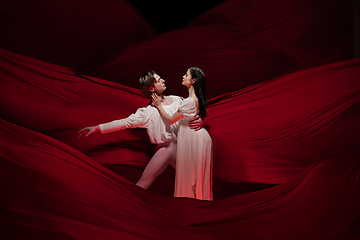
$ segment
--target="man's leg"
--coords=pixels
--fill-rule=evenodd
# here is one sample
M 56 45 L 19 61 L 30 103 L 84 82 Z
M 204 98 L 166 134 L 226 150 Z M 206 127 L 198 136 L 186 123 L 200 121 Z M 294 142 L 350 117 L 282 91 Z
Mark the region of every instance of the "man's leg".
M 169 145 L 160 147 L 154 155 L 150 160 L 138 182 L 135 184 L 145 189 L 148 189 L 156 178 L 166 169 L 169 164 L 175 168 L 176 150 L 176 142 L 171 142 Z

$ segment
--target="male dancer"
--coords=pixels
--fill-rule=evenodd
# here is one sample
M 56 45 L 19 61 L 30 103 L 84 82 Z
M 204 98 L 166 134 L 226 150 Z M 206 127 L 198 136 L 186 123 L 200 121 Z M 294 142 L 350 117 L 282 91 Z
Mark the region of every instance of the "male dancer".
M 156 178 L 166 169 L 169 164 L 175 168 L 176 152 L 176 137 L 178 125 L 176 124 L 169 125 L 164 122 L 156 107 L 150 104 L 148 106 L 138 109 L 135 114 L 131 114 L 128 118 L 117 120 L 111 122 L 81 129 L 78 133 L 80 137 L 85 136 L 87 137 L 95 132 L 107 133 L 128 128 L 146 128 L 151 142 L 156 144 L 156 151 L 154 155 L 150 160 L 138 182 L 136 184 L 144 189 L 148 189 Z M 161 104 L 170 116 L 174 114 L 177 111 L 180 104 L 183 99 L 181 97 L 172 95 L 168 96 L 163 96 L 163 92 L 166 90 L 165 80 L 158 75 L 154 71 L 150 70 L 139 78 L 141 92 L 148 98 L 151 99 L 151 94 L 156 93 L 162 100 Z M 203 123 L 201 118 L 197 117 L 188 125 L 196 131 L 202 128 Z

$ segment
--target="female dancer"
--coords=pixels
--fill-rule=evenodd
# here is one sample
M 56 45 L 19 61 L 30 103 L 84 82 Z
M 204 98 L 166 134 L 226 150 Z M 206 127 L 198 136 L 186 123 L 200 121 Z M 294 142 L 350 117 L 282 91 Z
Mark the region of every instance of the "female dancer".
M 189 97 L 182 101 L 178 111 L 171 116 L 166 112 L 161 104 L 161 98 L 154 94 L 152 94 L 153 103 L 158 109 L 164 120 L 171 125 L 178 122 L 179 126 L 177 141 L 176 168 L 175 186 L 174 197 L 187 197 L 205 200 L 213 200 L 212 189 L 212 141 L 207 131 L 203 128 L 198 131 L 195 131 L 189 128 L 189 122 L 197 114 L 202 117 L 206 117 L 206 111 L 207 101 L 205 89 L 206 82 L 204 73 L 200 68 L 190 67 L 183 77 L 182 85 L 188 87 Z

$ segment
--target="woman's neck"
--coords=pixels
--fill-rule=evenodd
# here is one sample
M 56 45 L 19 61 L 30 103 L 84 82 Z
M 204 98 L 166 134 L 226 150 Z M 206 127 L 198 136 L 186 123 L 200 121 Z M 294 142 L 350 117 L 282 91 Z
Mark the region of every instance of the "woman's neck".
M 195 90 L 193 86 L 192 85 L 189 89 L 188 87 L 189 96 L 187 96 L 193 98 L 196 97 Z

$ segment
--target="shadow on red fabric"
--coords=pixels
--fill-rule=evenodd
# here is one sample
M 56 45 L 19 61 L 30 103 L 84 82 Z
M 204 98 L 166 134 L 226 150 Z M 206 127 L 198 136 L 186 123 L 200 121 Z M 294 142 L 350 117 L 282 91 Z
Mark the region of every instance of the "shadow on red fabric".
M 45 1 L 29 2 L 17 1 L 1 1 L 0 40 L 0 183 L 1 239 L 256 239 L 345 239 L 354 240 L 360 238 L 360 98 L 360 59 L 351 59 L 351 31 L 348 27 L 350 3 L 336 0 L 326 1 L 241 1 L 229 0 L 201 15 L 184 28 L 158 35 L 135 8 L 127 1 Z M 134 184 L 155 151 L 144 129 L 131 129 L 79 139 L 76 132 L 81 128 L 126 117 L 150 102 L 137 89 L 139 75 L 152 68 L 167 80 L 167 94 L 184 94 L 180 79 L 186 68 L 194 65 L 204 68 L 207 77 L 209 96 L 208 104 L 209 114 L 206 125 L 214 144 L 214 202 L 172 197 L 174 170 L 168 168 L 147 192 Z
M 161 196 L 142 189 L 102 166 L 68 145 L 36 132 L 2 121 L 0 127 L 1 155 L 0 167 L 1 175 L 1 189 L 3 193 L 0 198 L 1 203 L 2 239 L 183 239 L 230 239 L 234 238 L 257 239 L 354 239 L 359 236 L 358 225 L 360 221 L 360 171 L 359 152 L 352 152 L 312 164 L 291 180 L 279 186 L 256 192 L 232 197 L 212 202 Z
M 73 68 L 78 68 L 90 66 L 98 63 L 100 59 L 104 58 L 127 45 L 157 34 L 140 13 L 128 0 L 94 0 L 90 2 L 85 0 L 60 0 L 48 1 L 44 0 L 36 1 L 12 0 L 4 0 L 0 2 L 0 11 L 1 15 L 0 24 L 0 47 L 4 49 L 53 63 Z
M 184 28 L 154 37 L 126 47 L 116 52 L 95 66 L 78 70 L 86 74 L 106 79 L 136 88 L 138 75 L 151 69 L 155 70 L 166 80 L 171 80 L 167 85 L 168 91 L 174 94 L 182 95 L 186 94 L 186 89 L 178 88 L 181 77 L 189 67 L 198 66 L 204 70 L 207 76 L 207 85 L 212 86 L 206 90 L 209 97 L 214 97 L 227 92 L 238 90 L 262 81 L 271 79 L 294 71 L 352 58 L 352 32 L 351 1 L 327 0 L 314 1 L 310 0 L 255 0 L 251 1 L 243 0 L 229 0 L 203 14 L 194 20 Z

